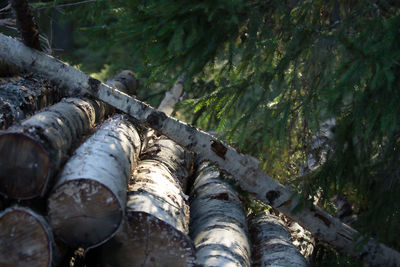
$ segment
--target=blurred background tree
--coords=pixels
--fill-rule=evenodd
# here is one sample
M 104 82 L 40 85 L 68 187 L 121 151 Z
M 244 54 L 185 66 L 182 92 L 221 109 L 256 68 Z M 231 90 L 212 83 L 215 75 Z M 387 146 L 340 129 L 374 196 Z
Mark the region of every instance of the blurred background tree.
M 348 198 L 356 217 L 353 227 L 400 251 L 400 105 L 399 75 L 400 71 L 400 2 L 393 0 L 251 0 L 213 0 L 193 1 L 147 0 L 141 1 L 113 0 L 55 1 L 31 1 L 32 8 L 39 19 L 42 33 L 50 41 L 54 52 L 65 60 L 103 80 L 123 69 L 134 69 L 143 84 L 138 97 L 156 106 L 164 92 L 182 73 L 186 74 L 187 99 L 179 106 L 176 116 L 205 130 L 212 129 L 222 133 L 222 138 L 242 151 L 258 158 L 263 169 L 283 183 L 292 185 L 307 198 L 318 196 L 320 205 L 333 214 L 337 211 L 331 199 L 339 194 Z M 334 263 L 338 265 L 351 264 L 334 250 L 325 249 L 316 256 L 320 264 Z M 316 147 L 314 137 L 321 128 L 321 124 L 330 119 L 336 120 L 331 129 L 332 137 L 323 139 L 326 145 Z M 319 163 L 317 168 L 305 173 L 306 159 L 311 155 Z M 329 147 L 321 152 L 321 147 Z

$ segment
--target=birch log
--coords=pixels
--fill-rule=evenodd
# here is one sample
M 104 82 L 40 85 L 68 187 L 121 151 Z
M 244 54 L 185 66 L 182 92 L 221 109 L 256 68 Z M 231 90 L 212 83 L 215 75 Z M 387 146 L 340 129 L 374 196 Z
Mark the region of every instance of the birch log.
M 200 266 L 229 266 L 233 267 L 246 266 L 250 266 L 250 246 L 247 233 L 247 227 L 246 216 L 243 210 L 242 205 L 237 193 L 225 182 L 220 179 L 221 173 L 217 168 L 207 162 L 203 162 L 200 166 L 198 170 L 191 194 L 191 204 L 190 235 L 195 243 L 197 260 L 196 263 Z
M 65 161 L 72 148 L 79 140 L 83 135 L 93 128 L 96 122 L 100 122 L 112 109 L 100 101 L 96 101 L 86 98 L 68 98 L 48 108 L 15 126 L 9 128 L 7 131 L 0 133 L 0 194 L 10 198 L 19 199 L 31 199 L 39 196 L 43 196 L 53 181 L 53 176 Z
M 292 243 L 290 234 L 286 227 L 278 217 L 265 213 L 252 217 L 249 221 L 249 227 L 253 251 L 252 258 L 254 267 L 281 266 L 303 267 L 308 266 L 307 262 L 297 249 Z
M 184 147 L 194 151 L 204 159 L 207 159 L 219 166 L 219 168 L 233 175 L 233 179 L 245 190 L 267 204 L 275 208 L 308 229 L 313 235 L 327 242 L 341 250 L 366 262 L 378 265 L 400 265 L 400 253 L 382 244 L 378 243 L 373 239 L 369 239 L 362 249 L 358 249 L 357 241 L 362 238 L 358 232 L 317 207 L 312 205 L 306 207 L 299 211 L 293 212 L 298 203 L 298 198 L 287 188 L 258 168 L 258 161 L 250 156 L 241 154 L 227 144 L 222 143 L 210 135 L 187 124 L 167 116 L 163 113 L 156 110 L 148 105 L 110 87 L 66 64 L 52 57 L 29 48 L 11 38 L 0 34 L 0 57 L 7 62 L 12 62 L 21 68 L 40 73 L 62 86 L 68 87 L 69 92 L 88 93 L 135 118 L 170 138 Z
M 57 236 L 63 241 L 72 247 L 92 248 L 103 243 L 112 237 L 120 226 L 122 222 L 126 201 L 126 191 L 129 178 L 140 151 L 141 141 L 134 125 L 121 115 L 115 115 L 104 123 L 96 132 L 79 147 L 65 165 L 55 186 L 48 200 L 48 214 L 50 225 Z
M 115 237 L 103 246 L 101 255 L 104 266 L 169 266 L 173 267 L 182 266 L 194 266 L 194 248 L 188 236 L 189 210 L 187 203 L 187 198 L 181 187 L 182 179 L 187 179 L 190 163 L 193 159 L 187 152 L 172 141 L 161 137 L 152 147 L 145 154 L 145 159 L 139 162 L 132 176 L 128 191 L 127 216 L 122 228 Z
M 46 221 L 42 216 L 27 208 L 15 206 L 13 206 L 0 213 L 0 266 L 19 267 L 27 266 L 38 267 L 44 267 L 51 266 L 56 253 L 54 240 L 50 229 Z
M 54 103 L 60 100 L 62 96 L 62 91 L 54 84 L 36 75 L 27 75 L 23 77 L 0 78 L 0 130 L 4 130 L 14 123 L 15 123 L 31 115 L 36 111 Z

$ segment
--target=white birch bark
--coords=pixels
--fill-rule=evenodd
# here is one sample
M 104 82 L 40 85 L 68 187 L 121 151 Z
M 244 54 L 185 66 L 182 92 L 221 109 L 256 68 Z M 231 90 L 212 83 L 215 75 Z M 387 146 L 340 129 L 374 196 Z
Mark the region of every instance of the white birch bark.
M 197 264 L 204 267 L 221 266 L 231 267 L 250 266 L 250 246 L 248 238 L 246 216 L 243 210 L 242 205 L 237 193 L 225 182 L 220 179 L 221 173 L 215 166 L 211 165 L 207 162 L 203 162 L 198 169 L 191 194 L 191 200 L 190 207 L 191 211 L 190 226 L 190 235 L 194 242 L 196 249 Z
M 292 243 L 290 234 L 283 222 L 278 217 L 265 213 L 249 218 L 249 228 L 252 244 L 253 251 L 252 258 L 254 267 L 283 266 L 303 267 L 308 266 L 307 262 L 297 249 Z
M 5 78 L 0 78 L 0 130 L 3 130 L 7 128 L 11 125 L 31 115 L 36 111 L 47 106 L 59 101 L 63 95 L 60 89 L 53 84 L 36 75 L 37 76 L 32 76 Z
M 181 179 L 187 179 L 190 171 L 186 168 L 192 164 L 186 161 L 193 161 L 193 156 L 188 155 L 186 151 L 172 141 L 161 137 L 145 152 L 143 161 L 141 160 L 133 173 L 128 192 L 128 199 L 126 211 L 127 215 L 122 228 L 115 237 L 103 246 L 101 254 L 104 266 L 110 265 L 115 266 L 172 266 L 194 266 L 194 249 L 191 241 L 188 236 L 189 210 L 187 203 L 187 197 L 183 192 L 181 185 L 185 183 Z
M 54 188 L 48 200 L 48 212 L 49 222 L 56 235 L 63 241 L 72 247 L 82 247 L 86 249 L 92 248 L 105 242 L 113 236 L 122 223 L 126 201 L 126 193 L 128 181 L 132 170 L 135 166 L 140 150 L 141 143 L 139 135 L 134 125 L 121 115 L 115 115 L 108 120 L 89 138 L 75 151 L 73 156 L 66 163 Z
M 194 151 L 204 159 L 208 159 L 217 165 L 223 170 L 233 175 L 233 179 L 245 190 L 265 203 L 270 205 L 294 220 L 306 228 L 315 236 L 345 252 L 366 262 L 379 265 L 400 265 L 400 253 L 370 238 L 360 251 L 357 246 L 359 233 L 315 206 L 311 205 L 297 212 L 292 212 L 298 203 L 297 199 L 289 189 L 270 177 L 258 168 L 258 161 L 247 155 L 243 155 L 228 145 L 222 143 L 210 135 L 187 124 L 170 117 L 141 102 L 94 79 L 74 68 L 52 57 L 28 48 L 13 39 L 0 34 L 0 57 L 8 62 L 12 62 L 21 68 L 40 73 L 63 86 L 68 87 L 69 91 L 82 94 L 88 93 L 126 113 L 172 139 L 184 147 Z
M 52 266 L 52 263 L 56 256 L 57 251 L 53 236 L 49 226 L 43 217 L 30 209 L 23 207 L 13 206 L 0 213 L 0 266 L 10 266 L 21 267 L 25 266 L 40 267 L 45 267 Z

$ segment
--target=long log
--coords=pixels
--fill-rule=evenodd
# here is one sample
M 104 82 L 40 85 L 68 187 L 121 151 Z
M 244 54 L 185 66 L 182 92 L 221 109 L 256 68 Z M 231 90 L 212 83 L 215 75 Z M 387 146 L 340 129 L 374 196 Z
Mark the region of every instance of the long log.
M 52 266 L 52 263 L 60 260 L 57 258 L 58 254 L 57 247 L 50 228 L 45 219 L 40 215 L 28 208 L 23 207 L 13 206 L 0 213 L 0 266 L 16 266 L 20 267 L 24 266 L 43 267 Z
M 187 204 L 187 198 L 181 187 L 182 179 L 187 179 L 189 163 L 185 161 L 194 159 L 187 156 L 187 152 L 172 141 L 161 138 L 152 146 L 157 148 L 150 151 L 146 151 L 144 160 L 140 161 L 132 176 L 129 186 L 127 207 L 126 211 L 127 215 L 122 228 L 115 237 L 102 247 L 102 266 L 194 266 L 194 249 L 192 243 L 187 235 L 189 220 L 189 208 Z M 180 175 L 186 172 L 186 178 Z
M 198 170 L 191 194 L 191 200 L 190 207 L 191 211 L 190 226 L 190 235 L 194 242 L 196 249 L 196 263 L 200 266 L 250 266 L 250 246 L 247 231 L 247 226 L 246 217 L 240 200 L 238 195 L 230 185 L 220 179 L 221 173 L 216 167 L 207 162 L 203 162 L 200 166 Z
M 292 191 L 270 177 L 258 168 L 258 161 L 251 157 L 240 153 L 230 146 L 219 141 L 210 135 L 187 124 L 165 115 L 146 104 L 135 99 L 126 94 L 119 92 L 55 58 L 29 48 L 12 38 L 0 34 L 0 57 L 9 62 L 13 62 L 21 68 L 40 73 L 62 86 L 68 87 L 69 91 L 83 94 L 88 93 L 133 117 L 172 139 L 184 147 L 196 152 L 204 159 L 209 160 L 217 165 L 223 170 L 232 174 L 233 179 L 245 190 L 252 194 L 265 203 L 272 206 L 297 222 L 310 231 L 313 235 L 345 252 L 366 262 L 378 265 L 400 265 L 400 253 L 370 238 L 360 250 L 358 243 L 362 238 L 358 232 L 312 204 L 294 213 L 294 209 L 298 204 L 298 197 L 294 196 Z
M 286 227 L 278 217 L 265 213 L 249 218 L 249 228 L 252 244 L 252 251 L 253 267 L 282 266 L 304 267 L 309 265 L 308 264 L 303 255 L 301 255 L 299 251 L 291 242 L 291 237 L 289 232 Z
M 60 239 L 72 247 L 89 249 L 104 243 L 113 236 L 122 223 L 126 201 L 126 193 L 128 181 L 132 170 L 135 165 L 140 151 L 141 143 L 139 135 L 134 125 L 121 115 L 115 115 L 108 120 L 89 138 L 77 149 L 72 157 L 67 161 L 53 190 L 48 199 L 48 212 L 49 222 L 54 232 Z
M 54 84 L 36 75 L 26 75 L 23 77 L 0 78 L 0 130 L 3 130 L 7 128 L 11 125 L 31 115 L 36 111 L 45 107 L 59 101 L 62 96 L 62 91 Z
M 18 125 L 10 127 L 7 131 L 0 133 L 0 194 L 13 199 L 30 199 L 44 195 L 52 184 L 53 186 L 54 175 L 65 161 L 74 145 L 80 140 L 84 134 L 94 127 L 95 123 L 102 121 L 106 115 L 112 111 L 110 107 L 104 103 L 86 98 L 67 98 L 22 122 Z

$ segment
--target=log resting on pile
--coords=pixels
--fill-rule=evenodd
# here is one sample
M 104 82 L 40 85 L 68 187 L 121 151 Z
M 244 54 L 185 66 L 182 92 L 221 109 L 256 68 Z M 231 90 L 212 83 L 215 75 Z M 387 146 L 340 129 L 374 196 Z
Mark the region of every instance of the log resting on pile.
M 288 188 L 266 174 L 258 166 L 258 161 L 250 156 L 241 154 L 228 145 L 221 142 L 212 136 L 189 125 L 167 116 L 142 102 L 112 88 L 68 65 L 52 57 L 31 49 L 11 38 L 0 34 L 0 57 L 8 63 L 13 63 L 21 68 L 44 74 L 51 80 L 73 92 L 83 94 L 87 93 L 109 104 L 126 113 L 172 139 L 179 144 L 186 148 L 196 152 L 201 158 L 209 160 L 217 165 L 221 169 L 233 175 L 233 179 L 246 191 L 255 196 L 264 203 L 272 206 L 310 231 L 314 236 L 359 259 L 370 264 L 381 265 L 400 265 L 400 253 L 370 238 L 360 250 L 358 241 L 364 240 L 362 236 L 354 229 L 342 223 L 318 207 L 311 205 L 305 207 L 299 211 L 293 212 L 298 205 L 299 198 Z
M 169 266 L 173 267 L 184 266 L 194 266 L 194 248 L 188 236 L 189 210 L 187 203 L 187 197 L 183 192 L 182 186 L 190 173 L 193 159 L 193 155 L 171 141 L 162 137 L 153 143 L 144 154 L 133 174 L 129 187 L 125 222 L 114 238 L 102 247 L 101 258 L 102 266 Z
M 62 96 L 62 91 L 54 84 L 37 75 L 25 75 L 24 77 L 16 76 L 14 77 L 0 78 L 0 130 L 3 130 L 7 128 L 11 125 L 31 115 L 36 111 L 54 103 L 59 101 Z
M 121 115 L 115 115 L 108 120 L 89 138 L 79 147 L 65 165 L 55 186 L 48 200 L 48 214 L 50 225 L 57 236 L 63 241 L 72 247 L 92 248 L 105 242 L 112 236 L 121 225 L 125 209 L 127 184 L 140 152 L 141 143 L 139 135 L 134 125 Z
M 197 265 L 206 267 L 209 266 L 250 266 L 250 246 L 248 238 L 246 217 L 240 200 L 238 195 L 229 184 L 220 179 L 221 174 L 219 170 L 208 162 L 202 162 L 199 167 L 191 194 L 191 204 L 190 235 L 195 243 L 196 249 Z
M 58 252 L 50 228 L 44 218 L 40 215 L 28 208 L 23 207 L 13 206 L 0 213 L 0 266 L 19 267 L 27 266 L 36 267 L 44 267 L 51 266 L 53 261 L 57 261 Z
M 15 199 L 29 199 L 44 195 L 44 194 L 52 183 L 52 177 L 65 161 L 74 145 L 78 144 L 84 134 L 94 127 L 95 123 L 102 121 L 107 114 L 113 110 L 104 103 L 86 98 L 68 98 L 38 113 L 26 120 L 22 121 L 20 125 L 16 125 L 11 127 L 6 131 L 0 133 L 0 192 L 3 196 Z M 128 91 L 123 85 L 121 89 Z
M 251 217 L 249 220 L 249 229 L 253 248 L 252 251 L 253 267 L 280 266 L 306 267 L 308 264 L 306 260 L 296 247 L 292 243 L 290 234 L 285 225 L 278 217 L 264 213 Z

